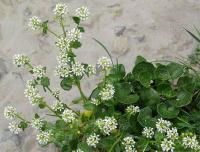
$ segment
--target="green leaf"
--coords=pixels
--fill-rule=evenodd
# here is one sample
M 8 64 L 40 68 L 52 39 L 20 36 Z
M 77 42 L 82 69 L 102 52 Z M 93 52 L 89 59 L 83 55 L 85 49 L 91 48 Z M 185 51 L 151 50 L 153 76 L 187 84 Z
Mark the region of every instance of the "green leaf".
M 170 82 L 163 82 L 165 83 L 158 84 L 157 87 L 157 91 L 162 95 L 168 98 L 171 98 L 176 96 L 176 92 L 172 89 Z
M 18 128 L 21 128 L 23 130 L 27 128 L 28 126 L 27 122 L 23 121 L 21 121 L 18 126 L 20 127 Z
M 139 55 L 139 57 L 138 55 L 135 62 L 135 66 L 136 65 L 142 62 L 146 62 L 146 59 L 143 57 Z
M 144 127 L 153 127 L 154 128 L 156 123 L 156 119 L 152 117 L 152 111 L 150 107 L 146 107 L 142 109 L 141 109 L 137 118 L 138 122 Z
M 71 18 L 73 19 L 73 20 L 78 26 L 80 23 L 80 18 L 75 16 Z
M 45 102 L 40 102 L 38 106 L 39 106 L 40 109 L 44 109 L 46 106 Z
M 98 87 L 96 88 L 92 91 L 92 92 L 90 96 L 90 99 L 93 98 L 95 99 L 98 98 L 99 94 L 100 91 Z
M 41 117 L 36 113 L 35 112 L 34 118 L 38 119 L 39 118 Z
M 142 152 L 144 152 L 148 151 L 148 145 L 149 143 L 148 139 L 141 137 L 140 137 L 137 143 L 137 149 Z
M 114 98 L 115 98 L 117 102 L 121 102 L 122 101 L 126 98 L 131 94 L 131 85 L 128 83 L 116 83 L 115 86 L 115 94 Z
M 48 26 L 48 20 L 42 23 L 42 28 L 43 34 L 47 34 Z
M 70 45 L 71 47 L 76 49 L 81 47 L 81 43 L 77 40 L 75 41 L 70 42 Z
M 159 132 L 156 132 L 155 135 L 156 142 L 157 140 L 158 142 L 162 141 L 165 136 L 163 136 L 165 135 Z
M 64 120 L 57 120 L 55 124 L 56 128 L 59 129 L 63 129 L 67 127 L 67 125 Z
M 155 72 L 158 79 L 165 80 L 169 80 L 171 78 L 170 74 L 165 65 L 159 65 Z
M 133 69 L 132 73 L 135 79 L 141 83 L 144 87 L 149 87 L 151 83 L 152 80 L 154 79 L 155 75 L 154 76 L 155 69 L 153 65 L 153 64 L 146 62 L 142 62 L 138 64 L 137 64 Z
M 175 79 L 181 76 L 184 72 L 184 67 L 182 65 L 175 63 L 171 63 L 166 66 L 168 71 L 169 71 L 171 78 L 171 79 Z
M 50 81 L 48 77 L 42 77 L 41 80 L 41 85 L 44 87 L 48 87 L 50 85 Z
M 62 90 L 67 90 L 67 91 L 71 89 L 73 84 L 73 79 L 71 78 L 65 78 L 61 81 L 60 86 L 64 89 Z
M 143 88 L 140 93 L 140 96 L 145 105 L 149 105 L 147 106 L 153 105 L 160 102 L 160 97 L 157 91 L 152 88 Z
M 83 33 L 84 32 L 85 32 L 84 28 L 79 26 L 78 29 L 81 30 L 79 31 Z
M 189 31 L 190 30 L 185 29 L 196 41 L 200 43 L 200 38 L 196 36 L 196 35 Z
M 192 93 L 194 90 L 196 86 L 196 81 L 193 77 L 185 76 L 184 77 L 180 77 L 177 83 L 177 84 L 179 88 L 177 89 L 181 90 L 185 90 Z
M 178 115 L 180 111 L 179 109 L 169 105 L 166 105 L 165 103 L 161 103 L 157 105 L 157 111 L 160 115 L 161 117 L 169 119 L 176 118 Z
M 173 100 L 170 100 L 169 103 L 174 106 L 177 107 L 183 107 L 191 103 L 192 99 L 192 94 L 190 92 L 182 90 L 183 91 L 179 91 L 177 94 L 177 99 Z
M 124 98 L 123 100 L 119 101 L 120 103 L 127 104 L 131 104 L 135 103 L 139 100 L 139 96 L 136 94 L 132 94 L 134 95 L 130 95 Z
M 87 110 L 92 111 L 96 108 L 96 106 L 90 102 L 85 102 L 84 104 L 84 108 Z
M 92 148 L 88 146 L 88 144 L 84 142 L 80 142 L 78 145 L 78 149 L 79 147 L 82 151 L 87 152 L 92 152 Z
M 118 65 L 114 65 L 110 71 L 110 75 L 111 74 L 117 75 L 119 78 L 123 78 L 125 75 L 126 74 L 124 65 L 122 64 L 116 64 Z

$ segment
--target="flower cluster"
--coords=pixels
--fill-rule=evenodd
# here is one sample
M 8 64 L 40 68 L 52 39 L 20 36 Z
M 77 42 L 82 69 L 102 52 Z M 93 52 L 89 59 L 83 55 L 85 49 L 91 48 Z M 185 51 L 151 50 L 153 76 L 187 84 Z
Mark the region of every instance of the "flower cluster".
M 46 71 L 45 67 L 44 67 L 40 65 L 33 68 L 33 76 L 36 78 L 41 78 L 45 76 L 46 72 Z
M 36 87 L 28 83 L 31 81 L 28 81 L 27 86 L 26 84 L 27 88 L 24 92 L 25 96 L 29 99 L 30 103 L 33 105 L 40 103 L 43 99 L 43 97 L 41 97 L 37 88 L 34 88 Z
M 92 98 L 91 99 L 91 103 L 97 106 L 98 104 L 99 106 L 100 102 L 98 99 Z
M 124 146 L 125 150 L 125 152 L 136 152 L 137 150 L 135 148 L 135 142 L 133 138 L 134 137 L 128 136 L 124 138 L 123 137 L 122 145 Z
M 56 46 L 58 46 L 58 47 L 61 51 L 65 51 L 69 49 L 70 45 L 70 40 L 66 38 L 62 37 L 61 36 L 58 40 L 58 42 L 56 42 Z
M 75 62 L 72 66 L 72 71 L 74 75 L 79 76 L 83 76 L 84 74 L 85 68 L 84 70 L 84 65 L 83 65 L 77 61 L 78 62 Z
M 150 138 L 151 139 L 154 135 L 154 129 L 150 127 L 146 127 L 142 129 L 144 130 L 142 132 L 143 136 L 147 137 L 145 138 Z
M 56 67 L 55 74 L 61 78 L 66 78 L 70 76 L 71 72 L 69 68 L 70 67 L 59 65 Z
M 96 73 L 96 67 L 92 65 L 88 65 L 87 70 L 89 76 L 97 74 Z
M 67 123 L 71 123 L 75 120 L 76 116 L 76 114 L 71 110 L 67 109 L 63 111 L 62 115 L 62 119 Z
M 39 132 L 39 133 L 36 138 L 36 139 L 40 145 L 44 145 L 48 144 L 51 140 L 52 135 L 50 131 L 46 132 L 48 131 L 43 131 Z
M 29 21 L 28 25 L 32 30 L 36 30 L 40 28 L 42 23 L 41 20 L 36 16 L 34 16 L 30 18 Z
M 32 127 L 38 130 L 39 130 L 43 127 L 44 123 L 44 121 L 40 118 L 34 118 L 33 120 L 32 118 L 31 125 Z
M 30 61 L 29 57 L 22 54 L 17 54 L 15 55 L 14 55 L 13 59 L 13 63 L 18 66 L 20 66 L 25 65 L 30 63 Z
M 57 89 L 53 89 L 52 91 L 52 95 L 56 98 L 59 98 L 60 92 L 61 91 Z
M 67 66 L 70 61 L 70 57 L 68 57 L 68 53 L 64 51 L 60 51 L 58 56 L 57 57 L 57 58 L 59 65 L 66 66 Z
M 104 101 L 112 99 L 114 95 L 115 91 L 114 86 L 111 84 L 106 84 L 104 88 L 100 91 L 99 95 L 102 101 L 103 100 Z
M 175 147 L 173 146 L 175 145 L 173 141 L 166 138 L 164 138 L 164 139 L 161 143 L 161 147 L 163 152 L 168 152 L 169 151 L 173 152 Z
M 11 106 L 8 106 L 4 108 L 4 117 L 8 119 L 15 119 L 18 113 L 16 110 L 17 109 Z
M 86 139 L 86 141 L 88 145 L 93 147 L 96 148 L 96 146 L 99 142 L 100 140 L 99 135 L 96 135 L 95 133 L 91 135 Z
M 68 34 L 68 39 L 71 41 L 75 41 L 80 39 L 82 35 L 81 36 L 81 32 L 80 29 L 76 28 L 72 28 L 74 29 L 69 30 L 67 36 Z
M 168 139 L 174 140 L 178 139 L 178 135 L 177 128 L 173 127 L 174 128 L 168 129 L 166 133 L 168 133 L 166 135 Z
M 106 70 L 110 69 L 112 64 L 111 60 L 106 57 L 102 57 L 98 59 L 98 67 L 102 69 L 102 70 Z
M 64 110 L 64 104 L 63 103 L 59 101 L 55 101 L 55 102 L 51 107 L 54 111 L 58 112 L 58 111 L 62 112 L 60 111 Z
M 140 112 L 140 110 L 138 106 L 131 105 L 126 108 L 126 112 L 131 115 L 133 115 Z
M 19 124 L 16 123 L 16 122 L 12 122 L 8 124 L 10 125 L 8 127 L 11 133 L 12 132 L 14 134 L 19 134 L 22 130 L 23 129 L 19 128 Z
M 89 11 L 87 7 L 82 6 L 82 7 L 76 9 L 76 16 L 79 17 L 82 21 L 86 21 L 84 20 L 88 19 L 89 13 Z
M 96 124 L 102 132 L 108 135 L 110 135 L 111 132 L 115 129 L 116 129 L 118 124 L 116 119 L 113 117 L 106 117 L 103 119 L 98 119 L 96 122 Z
M 63 4 L 60 3 L 56 4 L 56 5 L 53 11 L 55 15 L 60 16 L 68 13 L 68 8 L 66 4 Z
M 198 143 L 196 135 L 194 135 L 190 133 L 191 134 L 187 134 L 183 135 L 182 141 L 182 145 L 186 148 L 190 148 L 194 150 L 200 150 L 199 147 L 200 149 L 199 141 Z
M 157 120 L 159 121 L 156 122 L 156 127 L 159 132 L 163 133 L 168 131 L 170 126 L 172 125 L 170 121 L 164 120 L 161 118 Z

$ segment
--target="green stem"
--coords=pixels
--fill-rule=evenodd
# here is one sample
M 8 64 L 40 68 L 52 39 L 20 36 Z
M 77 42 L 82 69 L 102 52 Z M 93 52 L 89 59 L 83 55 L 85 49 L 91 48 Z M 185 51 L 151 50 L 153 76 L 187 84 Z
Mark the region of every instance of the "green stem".
M 194 128 L 192 125 L 179 117 L 176 118 L 181 121 L 191 127 Z
M 45 101 L 45 106 L 53 113 L 59 118 L 62 119 L 62 117 L 55 112 Z
M 55 37 L 59 38 L 59 35 L 58 35 L 50 29 L 49 28 L 47 29 L 48 31 L 49 32 L 55 36 Z
M 30 123 L 30 121 L 28 121 L 23 118 L 18 114 L 15 116 L 19 119 L 28 123 Z
M 77 81 L 76 84 L 80 93 L 81 96 L 84 102 L 88 101 L 87 100 L 87 98 L 84 94 L 81 88 L 80 81 Z
M 61 26 L 63 31 L 64 37 L 66 37 L 66 33 L 65 28 L 63 22 L 63 17 L 61 15 L 60 24 Z
M 70 110 L 71 110 L 78 115 L 79 113 L 75 111 L 66 105 L 66 108 Z M 52 91 L 49 87 L 46 87 L 49 92 L 50 92 L 53 96 Z M 60 102 L 62 102 L 58 96 L 58 98 L 54 96 L 56 99 L 57 100 Z
M 108 152 L 112 152 L 114 148 L 117 144 L 118 143 L 119 143 L 121 139 L 123 134 L 121 134 L 118 138 L 113 144 L 111 147 Z

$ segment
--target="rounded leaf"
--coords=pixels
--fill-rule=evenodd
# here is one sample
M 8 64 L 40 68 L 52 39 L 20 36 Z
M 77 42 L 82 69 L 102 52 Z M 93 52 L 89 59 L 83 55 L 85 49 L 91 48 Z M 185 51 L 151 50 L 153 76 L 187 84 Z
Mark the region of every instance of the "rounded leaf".
M 157 111 L 161 117 L 169 119 L 176 118 L 178 116 L 179 112 L 180 112 L 178 108 L 171 106 L 169 106 L 164 103 L 161 103 L 157 105 Z

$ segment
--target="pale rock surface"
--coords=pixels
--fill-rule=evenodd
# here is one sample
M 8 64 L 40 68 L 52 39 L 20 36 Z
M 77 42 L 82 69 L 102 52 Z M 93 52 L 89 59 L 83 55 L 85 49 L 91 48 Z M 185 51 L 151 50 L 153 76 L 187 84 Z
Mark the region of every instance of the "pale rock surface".
M 50 35 L 44 36 L 39 32 L 35 32 L 28 29 L 27 24 L 29 18 L 34 15 L 39 16 L 44 20 L 53 17 L 52 9 L 57 2 L 64 2 L 68 3 L 72 11 L 83 4 L 89 7 L 91 14 L 90 19 L 83 23 L 86 30 L 82 40 L 83 44 L 82 48 L 76 51 L 80 60 L 95 64 L 98 58 L 106 54 L 101 47 L 92 40 L 92 36 L 104 43 L 111 52 L 114 57 L 118 57 L 120 62 L 124 64 L 129 72 L 137 55 L 142 55 L 150 60 L 161 59 L 166 57 L 170 58 L 181 57 L 185 57 L 192 52 L 196 45 L 190 36 L 184 31 L 183 26 L 190 29 L 194 24 L 199 28 L 200 0 L 67 0 L 63 1 L 53 0 L 0 0 L 0 114 L 0 152 L 54 152 L 57 150 L 52 146 L 46 149 L 39 148 L 35 139 L 36 132 L 31 129 L 26 130 L 26 132 L 18 136 L 9 134 L 7 128 L 9 121 L 3 118 L 3 110 L 6 105 L 13 105 L 29 119 L 33 117 L 32 113 L 38 111 L 38 108 L 32 107 L 24 96 L 23 92 L 25 88 L 25 81 L 31 78 L 30 74 L 25 70 L 16 68 L 12 63 L 12 56 L 17 53 L 24 53 L 30 56 L 34 65 L 41 64 L 48 67 L 48 74 L 52 80 L 50 84 L 54 87 L 59 87 L 59 80 L 53 74 L 54 68 L 57 63 L 55 57 L 58 51 L 54 44 L 54 40 Z M 88 95 L 99 79 L 98 77 L 84 80 L 83 85 L 84 91 Z M 63 92 L 63 98 L 64 102 L 69 103 L 71 99 L 78 96 L 77 89 L 73 88 L 70 92 Z M 50 26 L 56 29 L 56 23 L 50 21 Z M 47 99 L 51 104 L 54 100 L 48 97 Z M 39 111 L 43 116 L 46 113 Z

